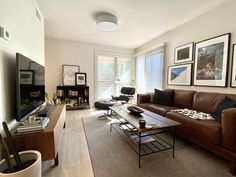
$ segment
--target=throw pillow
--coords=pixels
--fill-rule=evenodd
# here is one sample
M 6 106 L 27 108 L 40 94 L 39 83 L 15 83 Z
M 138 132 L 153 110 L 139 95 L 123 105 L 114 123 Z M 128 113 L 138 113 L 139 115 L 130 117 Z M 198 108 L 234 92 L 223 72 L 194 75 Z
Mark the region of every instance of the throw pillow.
M 172 106 L 173 105 L 173 101 L 174 91 L 172 90 L 167 90 L 163 91 L 156 89 L 154 91 L 154 96 L 153 101 L 154 103 L 168 106 Z
M 216 108 L 213 114 L 212 114 L 215 119 L 215 120 L 220 121 L 221 121 L 222 116 L 222 112 L 223 110 L 228 108 L 232 108 L 236 107 L 236 101 L 231 99 L 227 97 L 225 97 L 219 104 Z

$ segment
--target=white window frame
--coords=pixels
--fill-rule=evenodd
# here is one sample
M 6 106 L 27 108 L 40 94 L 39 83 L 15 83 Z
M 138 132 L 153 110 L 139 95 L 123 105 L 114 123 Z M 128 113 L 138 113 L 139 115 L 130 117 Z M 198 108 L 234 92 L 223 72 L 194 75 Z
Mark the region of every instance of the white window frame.
M 95 100 L 99 99 L 98 98 L 98 67 L 98 57 L 100 56 L 104 56 L 116 58 L 115 61 L 115 68 L 114 74 L 115 72 L 114 78 L 117 78 L 117 58 L 126 58 L 131 59 L 132 64 L 131 73 L 131 79 L 134 79 L 135 74 L 134 59 L 134 55 L 130 54 L 120 53 L 111 51 L 95 50 L 95 53 L 94 58 L 95 62 L 94 82 L 94 90 Z

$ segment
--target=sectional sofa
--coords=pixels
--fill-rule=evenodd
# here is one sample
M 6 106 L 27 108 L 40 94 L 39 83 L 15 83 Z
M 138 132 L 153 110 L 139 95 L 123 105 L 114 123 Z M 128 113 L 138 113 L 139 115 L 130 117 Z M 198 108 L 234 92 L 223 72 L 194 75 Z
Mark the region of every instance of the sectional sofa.
M 206 149 L 229 160 L 230 160 L 230 172 L 235 175 L 236 173 L 236 108 L 232 108 L 226 109 L 222 112 L 222 117 L 221 121 L 211 120 L 196 120 L 182 114 L 170 110 L 187 108 L 189 109 L 207 113 L 212 114 L 215 110 L 219 104 L 226 96 L 231 99 L 236 100 L 236 94 L 229 94 L 215 93 L 201 92 L 182 90 L 173 90 L 173 98 L 172 105 L 168 106 L 154 103 L 153 100 L 153 93 L 141 94 L 137 94 L 137 105 L 140 107 L 161 115 L 165 116 L 170 119 L 180 122 L 181 126 L 178 127 L 176 131 L 178 135 L 187 139 L 192 142 L 197 144 Z

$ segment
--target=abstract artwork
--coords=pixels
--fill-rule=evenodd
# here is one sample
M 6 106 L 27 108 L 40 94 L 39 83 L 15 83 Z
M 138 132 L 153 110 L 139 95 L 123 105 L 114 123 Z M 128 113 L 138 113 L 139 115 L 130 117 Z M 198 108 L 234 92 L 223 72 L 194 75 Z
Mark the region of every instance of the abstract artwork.
M 63 65 L 63 85 L 75 85 L 75 74 L 76 72 L 80 72 L 80 67 L 77 65 Z
M 233 47 L 233 51 L 232 66 L 231 81 L 231 87 L 236 87 L 236 44 L 234 44 Z
M 186 44 L 182 46 L 180 46 L 176 48 L 175 49 L 175 63 L 191 62 L 193 59 L 193 44 L 195 43 L 188 43 L 190 44 Z
M 169 66 L 168 71 L 168 85 L 191 85 L 191 72 L 192 64 L 183 64 L 185 65 L 181 65 Z
M 229 50 L 230 34 L 226 34 L 196 43 L 195 50 L 196 48 L 194 67 L 194 85 L 201 86 L 210 86 L 225 87 L 226 85 L 227 65 L 229 54 L 228 55 Z

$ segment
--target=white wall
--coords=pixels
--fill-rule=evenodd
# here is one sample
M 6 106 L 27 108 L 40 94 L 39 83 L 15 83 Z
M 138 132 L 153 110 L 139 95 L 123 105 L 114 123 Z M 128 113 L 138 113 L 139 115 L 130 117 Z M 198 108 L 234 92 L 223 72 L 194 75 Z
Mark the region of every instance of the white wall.
M 50 97 L 51 95 L 56 92 L 56 86 L 62 84 L 62 64 L 80 65 L 80 72 L 84 72 L 87 73 L 87 82 L 90 89 L 90 102 L 92 103 L 94 102 L 95 88 L 95 51 L 105 51 L 118 53 L 123 54 L 133 55 L 134 51 L 135 50 L 107 46 L 89 43 L 65 40 L 49 38 L 46 38 L 45 43 L 45 53 L 46 77 L 46 89 Z
M 10 34 L 10 40 L 8 41 L 0 37 L 0 122 L 5 121 L 13 124 L 15 116 L 14 112 L 15 110 L 15 70 L 15 59 L 16 51 L 44 65 L 44 21 L 41 13 L 41 21 L 39 21 L 35 14 L 38 6 L 35 0 L 0 0 L 0 26 L 5 28 Z
M 191 21 L 160 36 L 138 48 L 137 48 L 135 52 L 138 53 L 147 49 L 151 47 L 162 43 L 167 42 L 165 67 L 165 71 L 164 87 L 167 88 L 183 89 L 203 91 L 209 91 L 231 93 L 236 93 L 236 88 L 229 88 L 231 73 L 231 67 L 228 68 L 228 87 L 226 88 L 207 87 L 185 86 L 173 86 L 167 85 L 167 67 L 174 64 L 174 48 L 191 42 L 196 42 L 200 41 L 216 36 L 230 32 L 232 33 L 231 40 L 231 44 L 236 43 L 236 25 L 235 21 L 236 13 L 235 7 L 236 7 L 236 0 L 232 0 L 228 2 L 209 12 Z M 231 66 L 232 51 L 231 50 L 230 59 L 230 64 Z M 232 50 L 232 45 L 230 47 Z

